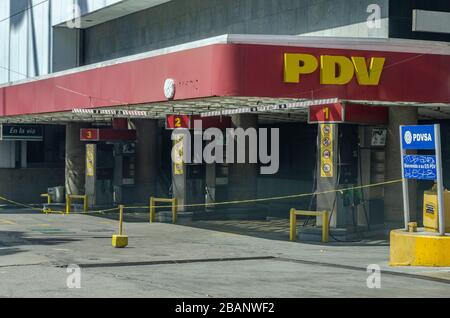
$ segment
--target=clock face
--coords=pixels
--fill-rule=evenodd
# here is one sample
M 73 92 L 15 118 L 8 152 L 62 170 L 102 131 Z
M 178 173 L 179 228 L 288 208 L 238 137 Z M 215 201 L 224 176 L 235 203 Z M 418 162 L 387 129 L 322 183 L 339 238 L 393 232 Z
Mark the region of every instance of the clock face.
M 164 84 L 164 93 L 166 98 L 169 99 L 173 99 L 175 95 L 175 81 L 172 79 L 166 79 L 165 83 Z

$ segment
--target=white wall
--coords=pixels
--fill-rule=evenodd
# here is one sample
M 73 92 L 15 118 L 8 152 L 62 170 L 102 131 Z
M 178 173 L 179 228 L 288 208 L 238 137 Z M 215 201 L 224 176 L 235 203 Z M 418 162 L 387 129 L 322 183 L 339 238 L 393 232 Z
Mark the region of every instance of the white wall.
M 368 27 L 367 22 L 364 22 L 353 24 L 332 28 L 324 30 L 306 33 L 300 34 L 302 36 L 315 36 L 338 37 L 349 37 L 349 36 L 366 38 L 364 37 L 377 38 L 389 38 L 389 18 L 382 18 L 380 24 L 380 28 L 372 28 Z
M 81 15 L 101 21 L 113 20 L 106 23 L 101 23 L 84 31 L 84 63 L 92 63 L 227 33 L 285 34 L 320 35 L 358 37 L 388 37 L 388 0 L 378 0 L 382 5 L 382 24 L 380 29 L 368 29 L 365 21 L 368 16 L 366 9 L 371 0 L 325 0 L 321 1 L 301 0 L 280 1 L 250 0 L 203 1 L 181 0 L 176 1 L 156 0 L 0 0 L 0 84 L 26 79 L 56 71 L 75 67 L 79 65 L 80 36 L 78 30 L 56 27 L 54 32 L 51 28 L 73 18 L 73 3 L 79 4 L 81 11 Z M 151 7 L 165 2 L 154 9 L 144 11 L 118 19 L 112 18 L 147 7 Z
M 0 83 L 10 82 L 49 73 L 51 69 L 50 64 L 50 37 L 51 21 L 49 13 L 51 8 L 50 2 L 43 2 L 43 0 L 0 0 Z
M 80 4 L 81 16 L 122 1 L 124 0 L 6 0 L 0 0 L 0 84 L 21 80 L 47 74 L 52 72 L 52 52 L 53 42 L 52 26 L 71 19 L 71 11 L 74 1 Z M 57 70 L 77 66 L 74 61 L 77 56 L 78 43 L 72 43 L 75 35 L 71 33 L 67 39 L 56 45 L 57 50 L 63 58 L 67 57 L 67 65 L 60 59 L 56 62 Z M 68 52 L 65 46 L 69 44 L 73 52 Z
M 80 10 L 81 16 L 88 14 L 106 7 L 124 1 L 124 0 L 68 0 L 57 0 L 52 2 L 53 25 L 57 25 L 61 23 L 65 22 L 74 18 L 73 13 L 73 3 L 78 3 Z

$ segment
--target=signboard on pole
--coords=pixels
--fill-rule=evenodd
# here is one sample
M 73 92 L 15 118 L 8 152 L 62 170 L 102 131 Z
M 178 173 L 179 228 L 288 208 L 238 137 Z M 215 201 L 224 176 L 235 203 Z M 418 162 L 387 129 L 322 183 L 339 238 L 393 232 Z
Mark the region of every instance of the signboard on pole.
M 437 169 L 436 156 L 432 155 L 406 155 L 403 157 L 404 165 L 404 178 L 408 179 L 419 180 L 437 180 Z
M 333 163 L 334 157 L 334 134 L 333 130 L 334 124 L 319 124 L 320 134 L 320 146 L 321 164 L 320 162 L 321 176 L 323 178 L 332 178 L 334 175 L 334 161 Z
M 90 177 L 94 177 L 95 175 L 95 169 L 96 145 L 94 144 L 87 144 L 86 147 L 86 176 Z
M 443 198 L 442 164 L 440 130 L 440 124 L 434 125 L 400 126 L 401 159 L 403 183 L 403 196 L 405 219 L 405 226 L 406 230 L 410 221 L 408 183 L 408 179 L 419 180 L 435 180 L 437 185 L 438 204 L 439 216 L 439 234 L 445 235 L 444 205 Z M 427 150 L 434 151 L 436 155 L 415 155 L 407 154 L 407 150 Z
M 435 127 L 432 125 L 423 125 L 421 126 L 403 126 L 401 130 L 402 140 L 402 148 L 406 150 L 408 149 L 421 150 L 436 150 L 435 139 Z

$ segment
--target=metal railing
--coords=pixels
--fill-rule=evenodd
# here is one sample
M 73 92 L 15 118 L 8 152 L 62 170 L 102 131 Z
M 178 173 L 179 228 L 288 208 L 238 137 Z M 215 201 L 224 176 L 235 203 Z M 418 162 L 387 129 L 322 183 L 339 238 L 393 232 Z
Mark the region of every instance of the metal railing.
M 177 202 L 176 198 L 171 199 L 163 198 L 159 198 L 151 197 L 150 200 L 150 223 L 151 223 L 155 222 L 156 218 L 156 208 L 159 208 L 155 205 L 158 203 L 171 203 L 172 215 L 172 220 L 173 224 L 176 224 L 177 220 Z
M 322 217 L 322 243 L 328 243 L 329 239 L 329 211 L 302 211 L 294 209 L 290 209 L 290 240 L 295 242 L 297 238 L 297 216 L 311 216 Z
M 83 212 L 86 213 L 88 212 L 88 196 L 86 195 L 75 195 L 67 194 L 66 197 L 66 214 L 70 214 L 72 200 L 83 200 Z

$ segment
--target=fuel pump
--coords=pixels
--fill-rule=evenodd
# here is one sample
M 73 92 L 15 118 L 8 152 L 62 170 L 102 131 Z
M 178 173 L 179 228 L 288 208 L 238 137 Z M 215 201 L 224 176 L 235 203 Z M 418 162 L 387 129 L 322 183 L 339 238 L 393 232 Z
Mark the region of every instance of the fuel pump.
M 134 143 L 136 139 L 136 131 L 127 129 L 93 128 L 89 129 L 82 129 L 80 133 L 82 141 L 87 141 L 86 148 L 86 166 L 85 193 L 89 198 L 89 202 L 91 206 L 107 206 L 116 205 L 124 202 L 124 187 L 134 186 L 135 168 L 134 158 L 135 154 L 134 150 L 135 148 Z

